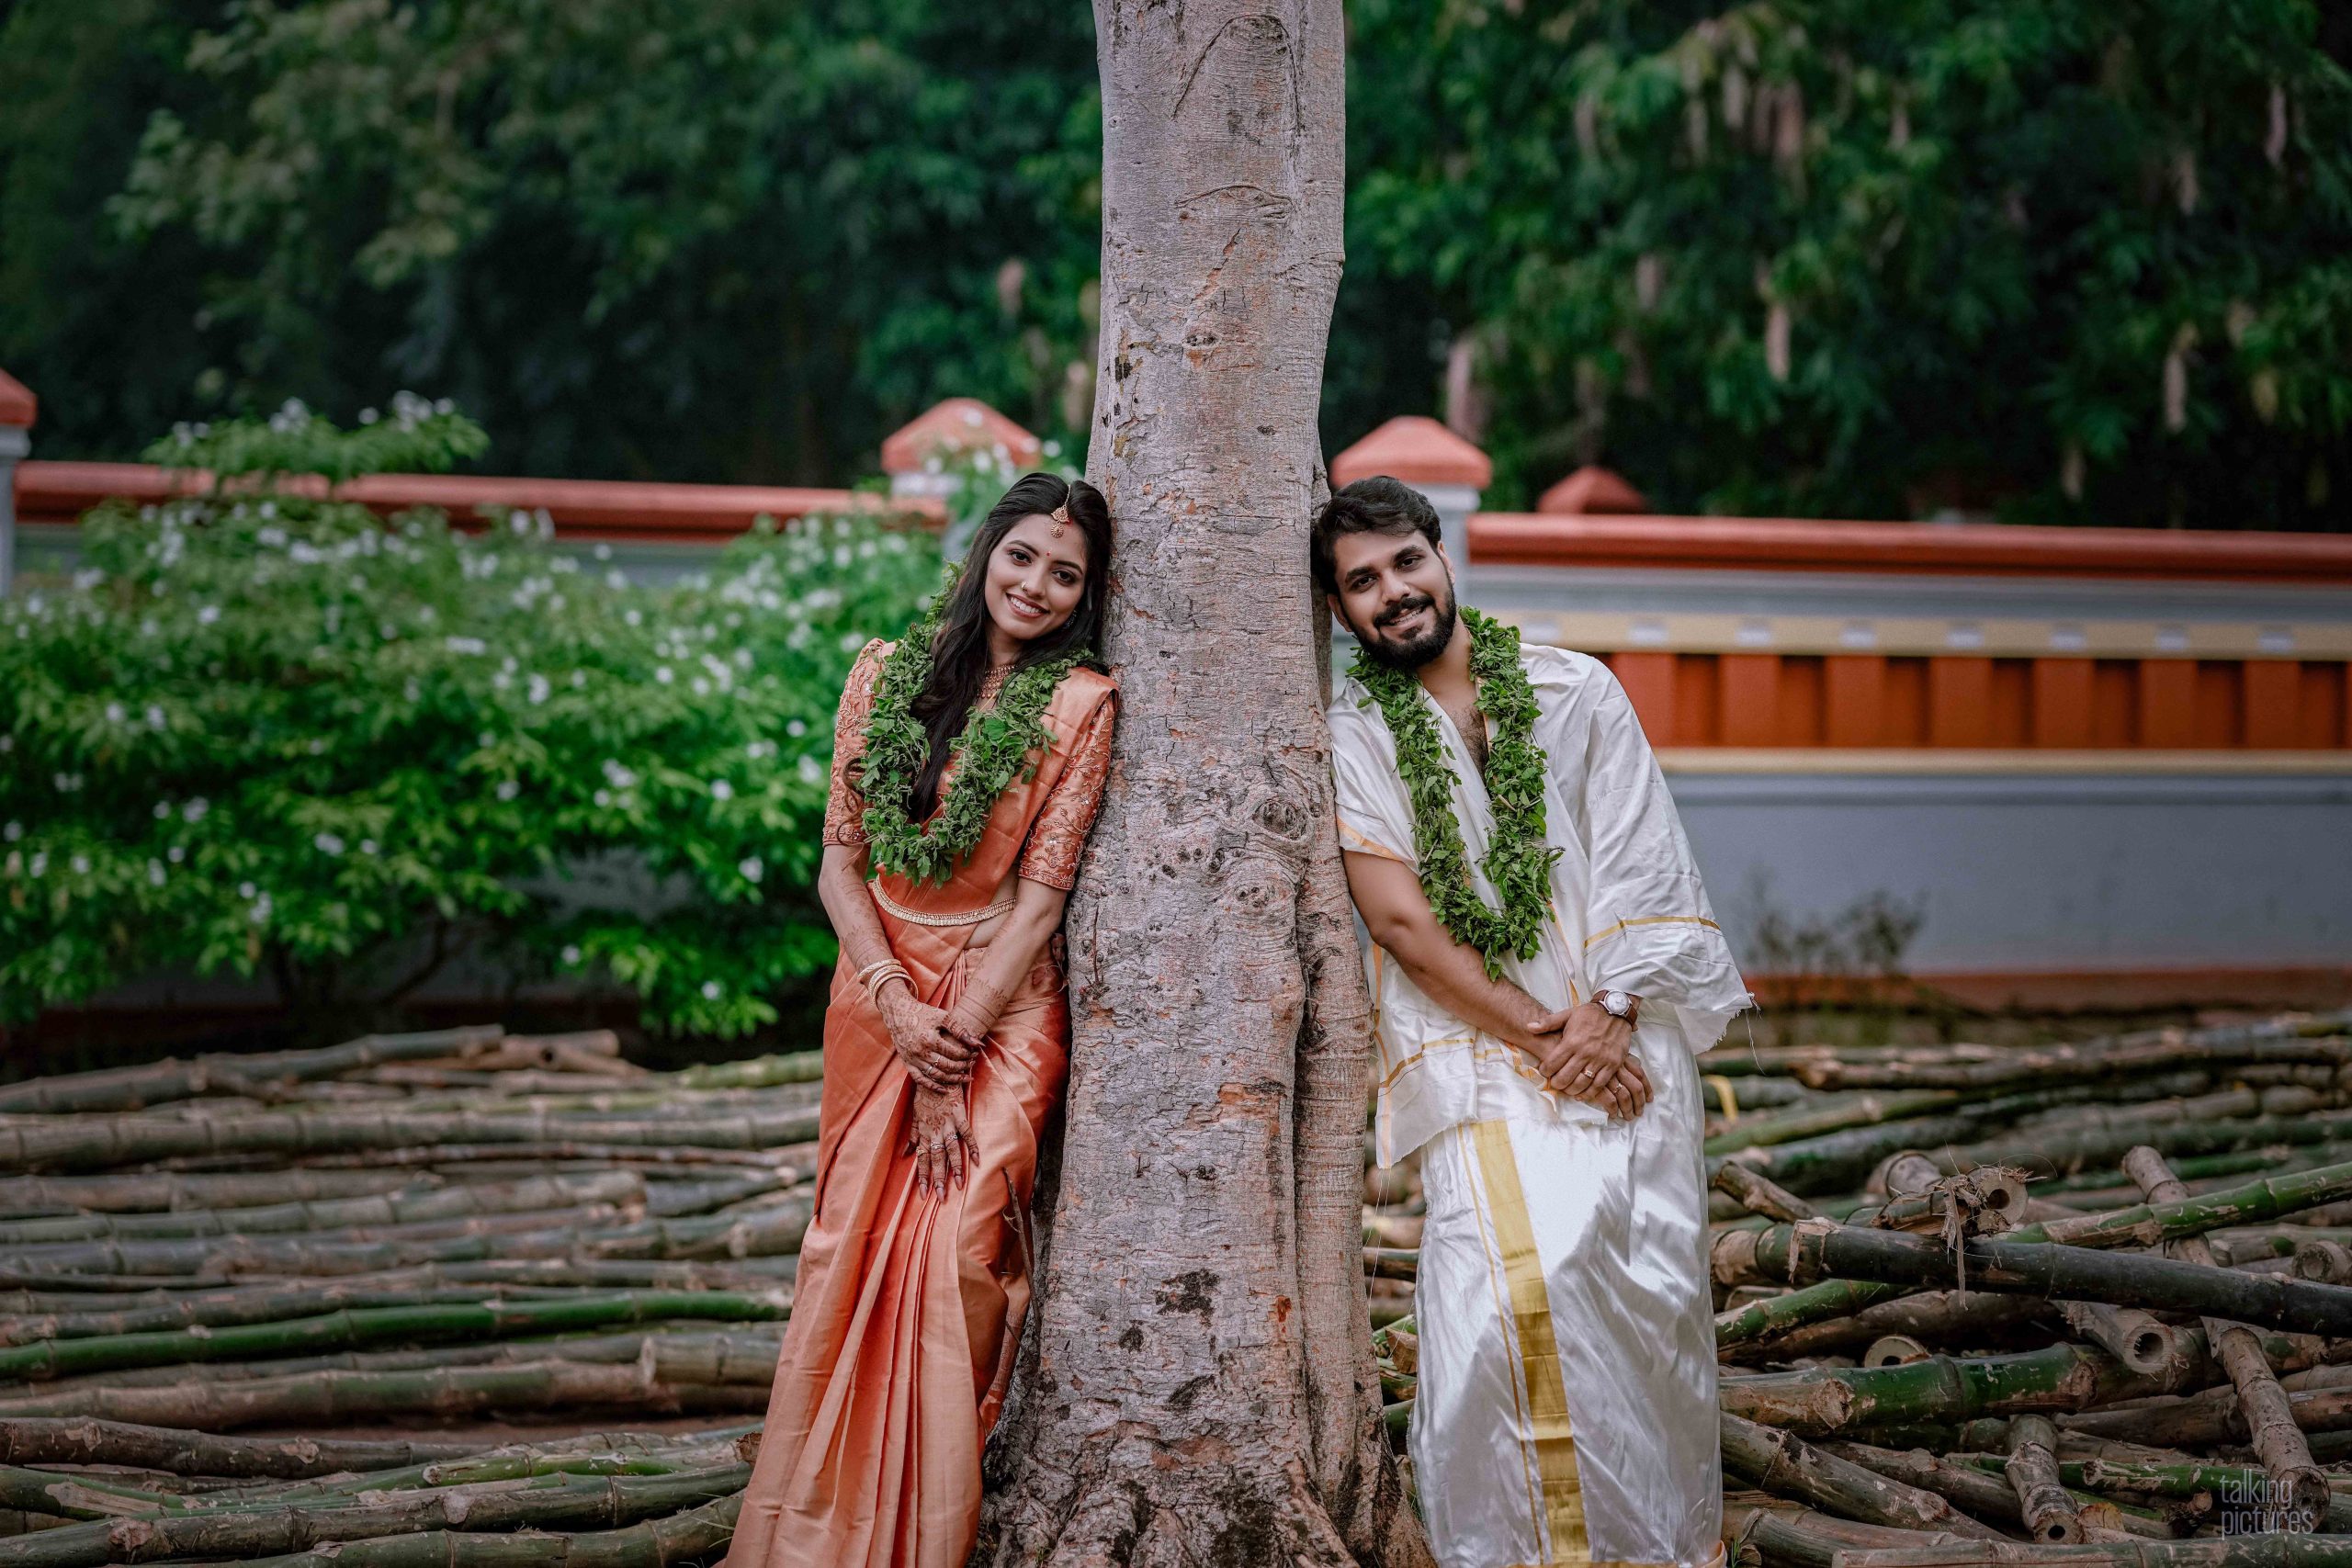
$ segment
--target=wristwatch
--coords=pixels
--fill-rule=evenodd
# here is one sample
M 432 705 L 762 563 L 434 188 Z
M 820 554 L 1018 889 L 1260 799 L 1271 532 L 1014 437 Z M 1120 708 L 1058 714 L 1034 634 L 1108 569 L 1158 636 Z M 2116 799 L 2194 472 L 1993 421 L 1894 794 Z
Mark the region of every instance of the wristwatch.
M 1593 999 L 1605 1012 L 1630 1024 L 1636 1024 L 1640 1000 L 1638 997 L 1622 990 L 1603 989 L 1595 993 Z

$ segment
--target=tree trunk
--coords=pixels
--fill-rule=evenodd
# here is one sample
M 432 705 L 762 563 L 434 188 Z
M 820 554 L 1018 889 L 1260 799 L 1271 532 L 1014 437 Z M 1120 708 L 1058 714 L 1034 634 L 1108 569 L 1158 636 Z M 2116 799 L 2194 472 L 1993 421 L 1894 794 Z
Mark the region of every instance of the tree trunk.
M 1409 1563 L 1428 1560 L 1384 1442 L 1359 1247 L 1369 1006 L 1339 861 L 1316 653 L 1328 624 L 1315 608 L 1306 536 L 1322 483 L 1317 416 L 1326 339 L 1342 259 L 1343 39 L 1340 0 L 1097 0 L 1104 116 L 1101 355 L 1089 471 L 1109 498 L 1118 543 L 1106 653 L 1123 688 L 1114 777 L 1068 919 L 1075 1034 L 1062 1148 L 1020 1394 L 1000 1432 L 978 1561 L 1011 1563 Z

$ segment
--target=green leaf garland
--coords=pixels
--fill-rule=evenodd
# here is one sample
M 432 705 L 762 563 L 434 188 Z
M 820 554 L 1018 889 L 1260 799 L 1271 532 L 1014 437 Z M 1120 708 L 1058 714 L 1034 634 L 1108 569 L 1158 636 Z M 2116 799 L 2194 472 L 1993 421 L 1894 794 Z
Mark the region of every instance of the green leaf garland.
M 1082 649 L 1018 671 L 1007 680 L 992 709 L 975 705 L 951 750 L 957 764 L 939 812 L 928 824 L 915 823 L 909 815 L 915 780 L 929 757 L 929 735 L 910 709 L 932 672 L 933 642 L 954 585 L 951 581 L 885 659 L 867 724 L 861 785 L 867 806 L 861 821 L 870 844 L 869 876 L 889 872 L 915 883 L 944 883 L 978 842 L 996 801 L 1012 783 L 1035 772 L 1031 753 L 1042 753 L 1053 740 L 1041 717 L 1063 677 L 1091 655 Z
M 1562 852 L 1547 843 L 1544 789 L 1548 759 L 1532 739 L 1539 707 L 1521 661 L 1519 631 L 1465 606 L 1459 613 L 1471 636 L 1470 661 L 1478 708 L 1493 722 L 1494 733 L 1485 779 L 1494 816 L 1494 830 L 1480 866 L 1501 897 L 1501 910 L 1490 909 L 1471 886 L 1466 854 L 1452 804 L 1454 778 L 1434 716 L 1414 673 L 1378 664 L 1360 647 L 1351 670 L 1386 721 L 1412 811 L 1419 882 L 1432 910 L 1449 932 L 1481 953 L 1488 978 L 1500 979 L 1503 955 L 1529 961 L 1539 952 L 1541 930 L 1551 904 L 1550 870 Z

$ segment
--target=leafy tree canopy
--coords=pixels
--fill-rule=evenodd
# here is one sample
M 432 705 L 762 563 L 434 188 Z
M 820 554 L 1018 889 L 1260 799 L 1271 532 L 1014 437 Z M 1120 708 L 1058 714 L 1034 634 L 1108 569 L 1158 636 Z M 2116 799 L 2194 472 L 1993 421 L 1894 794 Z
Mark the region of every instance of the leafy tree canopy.
M 1608 0 L 1351 0 L 1349 250 L 1323 418 L 1329 446 L 1398 412 L 1451 412 L 1497 456 L 1496 504 L 1519 504 L 1582 460 L 1613 465 L 1665 507 L 1883 517 L 1990 508 L 2020 519 L 2225 526 L 2344 526 L 2352 482 L 2352 15 L 2306 0 L 1875 0 L 1708 6 Z M 510 471 L 840 482 L 894 423 L 950 391 L 980 395 L 1042 432 L 1074 434 L 1091 404 L 1100 107 L 1084 7 L 887 0 L 404 4 L 377 0 L 17 0 L 0 26 L 0 359 L 43 393 L 45 454 L 125 456 L 159 416 L 269 409 L 288 394 L 342 411 L 391 379 L 459 398 L 500 434 L 488 462 Z

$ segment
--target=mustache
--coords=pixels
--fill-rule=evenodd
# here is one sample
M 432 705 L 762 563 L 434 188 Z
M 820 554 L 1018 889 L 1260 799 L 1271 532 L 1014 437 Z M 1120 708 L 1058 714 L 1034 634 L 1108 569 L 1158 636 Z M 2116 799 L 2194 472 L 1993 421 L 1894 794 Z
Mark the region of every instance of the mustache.
M 1434 597 L 1425 593 L 1414 595 L 1383 611 L 1374 621 L 1374 627 L 1384 627 L 1419 611 L 1434 607 Z

